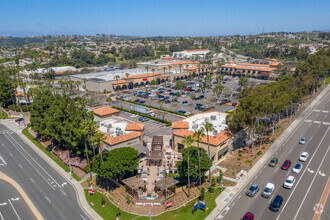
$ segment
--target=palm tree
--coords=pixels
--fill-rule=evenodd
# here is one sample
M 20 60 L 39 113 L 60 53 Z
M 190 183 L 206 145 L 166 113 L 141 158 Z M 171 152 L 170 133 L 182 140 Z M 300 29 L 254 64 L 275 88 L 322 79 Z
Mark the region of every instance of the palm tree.
M 107 97 L 106 100 L 109 104 L 109 107 L 112 101 L 112 98 L 111 97 Z
M 196 129 L 193 135 L 193 137 L 197 142 L 198 153 L 199 173 L 199 186 L 201 186 L 201 179 L 200 164 L 200 151 L 199 144 L 201 140 L 202 137 L 206 137 L 205 136 L 203 129 L 198 129 L 197 131 Z
M 147 66 L 145 68 L 147 71 L 147 78 L 148 76 L 148 71 L 150 68 L 151 67 Z
M 184 136 L 184 140 L 182 142 L 183 145 L 187 146 L 187 153 L 188 165 L 187 169 L 188 167 L 188 199 L 190 199 L 190 162 L 189 149 L 194 141 L 194 140 L 191 135 L 187 135 L 189 136 Z
M 165 72 L 167 67 L 163 66 L 165 67 L 163 67 L 164 73 L 165 76 Z
M 151 70 L 154 75 L 155 70 L 153 67 L 152 70 Z
M 128 77 L 130 74 L 129 73 L 125 73 L 125 75 L 128 79 Z
M 75 84 L 77 87 L 78 92 L 79 90 L 79 86 L 81 85 L 81 81 L 76 81 Z
M 214 129 L 213 124 L 212 124 L 208 122 L 206 122 L 203 129 L 206 133 L 207 137 L 208 149 L 208 155 L 210 163 L 209 172 L 209 183 L 211 180 L 211 164 L 212 166 L 211 161 L 212 161 L 210 157 L 210 152 L 209 137 L 209 132 L 212 132 Z
M 119 75 L 115 75 L 114 77 L 116 80 L 116 81 L 118 85 L 118 81 L 120 77 Z
M 84 88 L 86 91 L 86 82 L 89 80 L 85 78 L 82 79 L 82 80 L 84 83 Z
M 181 71 L 183 64 L 179 64 L 180 71 L 180 75 L 181 75 Z

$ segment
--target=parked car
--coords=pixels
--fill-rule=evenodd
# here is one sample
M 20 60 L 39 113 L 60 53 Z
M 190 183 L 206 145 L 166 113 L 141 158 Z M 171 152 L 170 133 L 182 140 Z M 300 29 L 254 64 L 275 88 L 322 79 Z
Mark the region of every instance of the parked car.
M 299 142 L 299 144 L 305 144 L 307 140 L 307 138 L 306 137 L 302 137 Z
M 259 187 L 258 184 L 252 184 L 248 190 L 247 189 L 246 195 L 248 195 L 248 196 L 252 197 L 259 191 Z
M 145 117 L 141 117 L 140 116 L 139 121 L 144 122 L 149 121 L 149 118 Z
M 235 101 L 234 103 L 233 101 L 232 106 L 237 106 L 238 105 Z
M 166 104 L 171 103 L 171 101 L 167 99 L 165 101 Z
M 292 171 L 292 172 L 296 173 L 300 173 L 303 167 L 303 165 L 299 163 L 297 163 L 294 167 Z
M 273 200 L 270 205 L 269 207 L 271 210 L 276 212 L 280 210 L 279 209 L 281 206 L 283 202 L 283 197 L 279 195 L 277 195 Z
M 133 118 L 137 117 L 139 116 L 135 114 L 131 114 L 130 117 Z
M 271 167 L 275 167 L 278 162 L 278 159 L 275 157 L 273 157 L 269 163 L 270 168 Z
M 288 170 L 291 165 L 291 161 L 290 160 L 286 160 L 281 167 L 283 170 Z
M 299 160 L 299 161 L 306 162 L 306 161 L 309 156 L 308 152 L 304 152 L 300 155 Z
M 178 102 L 178 101 L 175 97 L 174 99 L 173 97 L 172 102 Z
M 138 102 L 142 104 L 146 102 L 144 100 L 140 100 L 140 101 Z
M 296 179 L 295 178 L 295 177 L 290 175 L 286 180 L 283 185 L 284 188 L 291 189 L 293 185 L 294 184 Z
M 275 187 L 273 183 L 267 183 L 267 184 L 263 191 L 261 195 L 262 195 L 262 197 L 266 198 L 270 197 L 270 196 L 274 190 Z
M 182 101 L 182 104 L 187 104 L 189 102 L 187 101 Z
M 254 214 L 250 212 L 247 212 L 243 217 L 243 219 L 241 220 L 254 220 Z
M 176 112 L 183 114 L 185 114 L 187 112 L 183 110 L 179 110 Z
M 133 101 L 139 103 L 140 101 L 140 99 L 137 99 Z

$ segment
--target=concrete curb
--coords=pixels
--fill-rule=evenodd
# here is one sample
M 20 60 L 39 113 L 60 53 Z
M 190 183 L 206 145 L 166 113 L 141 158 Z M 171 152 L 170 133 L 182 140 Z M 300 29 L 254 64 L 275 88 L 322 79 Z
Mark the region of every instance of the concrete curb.
M 248 173 L 248 176 L 242 179 L 237 185 L 233 187 L 229 187 L 222 193 L 219 196 L 216 200 L 217 207 L 207 216 L 206 220 L 212 220 L 217 218 L 217 217 L 222 211 L 230 202 L 246 185 L 254 176 L 258 171 L 270 158 L 278 149 L 284 142 L 301 123 L 303 123 L 303 120 L 307 117 L 317 104 L 319 104 L 324 97 L 330 90 L 330 85 L 324 88 L 322 92 L 316 97 L 314 99 L 297 117 L 282 133 L 275 141 L 265 154 L 261 157 L 258 161 L 251 169 Z M 227 198 L 230 200 L 226 202 L 223 201 Z
M 74 179 L 67 173 L 57 164 L 51 159 L 41 150 L 37 147 L 23 134 L 21 130 L 20 130 L 16 132 L 18 133 L 18 134 L 23 140 L 25 142 L 44 160 L 57 172 L 72 185 L 75 190 L 78 202 L 79 205 L 88 217 L 95 220 L 99 220 L 103 219 L 94 211 L 88 203 L 86 199 L 84 191 L 82 187 L 79 182 Z
M 27 195 L 18 183 L 14 180 L 0 171 L 0 179 L 8 183 L 14 187 L 18 192 L 28 207 L 32 213 L 34 215 L 35 219 L 42 220 L 44 219 L 38 210 L 34 205 Z

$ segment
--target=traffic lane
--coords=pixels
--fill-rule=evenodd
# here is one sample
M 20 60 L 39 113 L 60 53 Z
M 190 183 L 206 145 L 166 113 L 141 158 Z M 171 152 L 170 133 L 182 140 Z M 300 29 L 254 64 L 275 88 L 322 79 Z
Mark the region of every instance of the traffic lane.
M 311 217 L 306 219 L 311 219 L 313 212 L 313 206 L 317 203 L 322 191 L 316 192 L 319 188 L 312 188 L 316 190 L 313 195 L 310 192 L 314 183 L 316 186 L 320 187 L 320 183 L 324 188 L 325 182 L 324 178 L 317 178 L 318 176 L 322 177 L 318 171 L 325 172 L 321 170 L 322 166 L 329 164 L 329 151 L 330 135 L 329 131 L 330 127 L 327 125 L 327 132 L 323 136 L 319 135 L 314 139 L 320 142 L 318 143 L 320 144 L 312 143 L 303 150 L 310 153 L 310 155 L 306 162 L 300 162 L 305 166 L 304 171 L 296 180 L 294 187 L 292 189 L 288 198 L 284 199 L 283 207 L 280 213 L 280 219 L 300 219 L 296 218 L 299 211 L 301 210 L 302 206 L 306 199 L 309 201 L 309 204 L 314 203 L 311 207 L 303 206 L 304 209 L 310 208 L 309 210 L 310 214 L 306 214 Z M 316 184 L 316 177 L 319 182 Z M 314 196 L 317 194 L 318 198 Z
M 286 213 L 282 216 L 282 212 L 287 208 L 287 211 L 290 212 L 295 209 L 294 205 L 298 203 L 296 201 L 302 201 L 302 198 L 298 198 L 290 200 L 291 197 L 299 197 L 303 196 L 299 192 L 307 191 L 306 187 L 308 187 L 306 182 L 310 177 L 307 171 L 310 164 L 313 160 L 310 160 L 317 158 L 324 153 L 324 149 L 323 145 L 327 140 L 325 139 L 328 132 L 328 128 L 323 127 L 323 128 L 318 130 L 318 132 L 314 135 L 318 134 L 317 138 L 320 138 L 317 140 L 316 138 L 307 145 L 303 145 L 296 147 L 296 150 L 292 156 L 291 154 L 289 159 L 293 162 L 288 172 L 284 172 L 287 176 L 279 178 L 279 183 L 277 183 L 277 189 L 272 193 L 275 195 L 281 195 L 283 198 L 283 204 L 279 212 L 272 212 L 266 206 L 263 211 L 260 207 L 256 216 L 261 219 L 267 218 L 272 219 L 293 219 L 288 217 Z M 312 152 L 307 162 L 302 162 L 298 161 L 299 155 L 304 151 L 308 151 L 316 146 L 317 144 L 318 146 L 317 150 L 314 157 Z M 283 183 L 289 175 L 295 176 L 296 180 L 292 189 L 286 189 L 283 187 Z M 304 167 L 302 171 L 298 174 L 292 172 L 292 167 L 297 163 L 302 163 Z M 318 140 L 322 140 L 322 142 L 318 145 Z M 299 186 L 299 190 L 295 189 Z M 292 194 L 296 193 L 296 195 Z
M 27 220 L 35 218 L 28 208 L 26 204 L 22 199 L 19 194 L 14 187 L 13 187 L 8 183 L 2 180 L 0 180 L 0 190 L 1 194 L 0 203 L 0 219 L 25 219 Z
M 261 192 L 268 182 L 272 182 L 275 186 L 275 190 L 273 194 L 281 187 L 283 183 L 286 178 L 291 172 L 291 170 L 287 171 L 283 171 L 280 167 L 286 159 L 290 159 L 292 162 L 292 166 L 294 166 L 294 162 L 299 156 L 301 152 L 301 146 L 305 146 L 299 144 L 299 138 L 308 134 L 313 135 L 317 133 L 325 133 L 325 128 L 323 132 L 317 130 L 318 126 L 317 124 L 312 124 L 312 126 L 306 126 L 302 123 L 300 127 L 293 132 L 288 138 L 282 145 L 274 154 L 272 157 L 275 156 L 278 158 L 279 162 L 277 166 L 273 168 L 268 166 L 268 160 L 264 165 L 253 178 L 240 193 L 229 207 L 233 207 L 233 203 L 238 208 L 229 210 L 224 219 L 238 218 L 243 216 L 248 210 L 254 213 L 254 214 L 262 212 L 264 208 L 268 209 L 268 206 L 265 206 L 266 199 L 269 204 L 272 198 L 265 199 L 260 196 Z M 259 195 L 251 198 L 245 195 L 246 190 L 254 183 L 259 184 L 260 190 Z
M 47 216 L 47 219 L 64 219 L 69 217 L 77 219 L 88 218 L 80 207 L 78 203 L 75 191 L 71 185 L 66 183 L 64 179 L 41 158 L 15 134 L 11 134 L 15 136 L 17 142 L 15 142 L 9 137 L 2 137 L 2 140 L 7 148 L 8 151 L 6 156 L 8 161 L 12 162 L 9 166 L 5 166 L 4 173 L 5 173 L 19 183 L 33 202 L 38 208 L 43 216 Z M 64 187 L 61 186 L 65 183 Z M 20 146 L 25 148 L 19 148 Z

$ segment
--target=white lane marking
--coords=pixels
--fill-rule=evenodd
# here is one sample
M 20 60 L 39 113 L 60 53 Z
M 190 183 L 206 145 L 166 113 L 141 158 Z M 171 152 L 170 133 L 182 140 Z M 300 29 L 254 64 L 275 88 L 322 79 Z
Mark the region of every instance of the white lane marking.
M 299 184 L 301 180 L 307 169 L 306 168 L 300 177 L 297 183 L 294 187 L 289 197 L 286 201 L 286 202 L 281 210 L 281 211 L 276 219 L 277 220 L 279 219 L 290 199 L 294 193 L 294 192 Z M 322 143 L 328 132 L 330 128 L 329 126 L 325 133 L 321 140 L 320 140 L 319 144 L 311 157 L 307 165 L 305 166 L 308 167 L 312 160 Z M 304 194 L 307 195 L 307 194 L 308 193 Z M 329 148 L 328 149 L 329 151 Z
M 279 168 L 278 166 L 275 170 L 276 173 Z
M 20 220 L 20 218 L 15 209 L 10 200 L 8 199 L 9 202 L 15 213 L 19 220 Z
M 0 203 L 0 206 L 4 206 L 8 203 L 5 202 L 4 203 Z
M 239 200 L 241 197 L 241 195 L 239 195 L 238 198 Z
M 30 179 L 34 184 L 35 182 L 31 177 Z
M 232 207 L 234 207 L 235 203 L 232 203 Z
M 316 112 L 320 112 L 322 110 L 316 109 L 313 110 Z
M 0 211 L 0 216 L 2 220 L 4 220 L 4 219 L 1 212 Z
M 63 188 L 67 183 L 65 181 L 62 185 Z
M 319 170 L 319 174 L 324 177 L 325 176 L 327 176 L 325 174 L 320 171 Z
M 327 110 L 322 110 L 323 113 L 329 113 L 329 111 Z
M 307 172 L 314 173 L 314 171 L 308 168 L 307 170 L 309 171 Z
M 80 215 L 82 218 L 82 219 L 86 220 L 86 218 L 82 217 L 84 216 L 80 214 Z
M 5 146 L 2 142 L 2 146 L 5 147 Z
M 17 201 L 21 198 L 18 197 L 16 198 L 11 198 L 11 201 Z
M 330 125 L 330 123 L 328 122 L 322 122 L 323 125 Z
M 313 136 L 311 136 L 310 141 L 313 139 Z
M 312 121 L 316 124 L 321 124 L 321 121 Z
M 304 121 L 309 123 L 313 121 L 311 120 L 310 120 L 307 119 Z
M 51 203 L 50 199 L 46 196 L 45 197 L 49 203 Z
M 23 167 L 19 164 L 17 165 L 21 168 Z
M 0 158 L 3 162 L 3 164 L 0 164 L 1 165 L 7 165 L 5 161 L 0 154 Z
M 276 195 L 274 194 L 270 199 L 268 202 L 268 204 L 272 201 L 274 196 Z
M 12 158 L 13 155 L 10 153 L 9 154 Z
M 292 152 L 293 148 L 291 148 L 289 152 L 289 154 Z
M 306 193 L 305 194 L 305 195 L 298 209 L 294 218 L 295 220 L 297 216 L 307 196 L 313 184 L 313 182 L 314 182 L 317 175 L 315 174 L 313 179 Z M 328 153 L 330 148 L 330 145 L 329 145 L 327 150 L 324 156 L 323 157 L 321 162 L 316 172 L 319 172 L 319 170 L 321 167 L 324 161 L 324 160 Z

